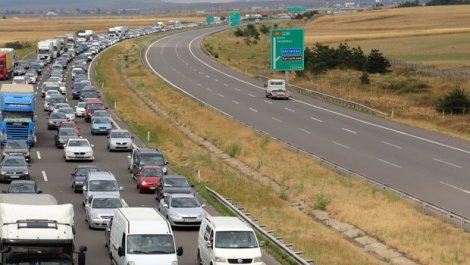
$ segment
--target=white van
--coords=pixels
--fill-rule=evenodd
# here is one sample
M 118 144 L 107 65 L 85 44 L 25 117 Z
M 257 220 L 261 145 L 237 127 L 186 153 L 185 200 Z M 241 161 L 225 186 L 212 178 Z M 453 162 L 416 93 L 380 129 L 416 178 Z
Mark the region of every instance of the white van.
M 115 209 L 114 216 L 109 225 L 109 242 L 107 242 L 110 252 L 112 264 L 119 265 L 151 265 L 155 264 L 164 265 L 174 265 L 178 264 L 177 257 L 183 255 L 183 248 L 180 246 L 176 249 L 171 227 L 167 220 L 154 208 L 139 207 L 130 207 L 126 208 Z
M 198 248 L 197 259 L 199 263 L 203 265 L 233 264 L 251 264 L 264 265 L 261 259 L 261 253 L 260 246 L 264 245 L 264 242 L 258 243 L 256 236 L 252 228 L 240 219 L 235 217 L 207 216 L 203 219 L 198 236 Z
M 287 90 L 285 81 L 281 79 L 269 79 L 265 85 L 264 84 L 265 90 L 265 94 L 267 98 L 278 99 L 288 99 L 292 96 L 291 95 Z

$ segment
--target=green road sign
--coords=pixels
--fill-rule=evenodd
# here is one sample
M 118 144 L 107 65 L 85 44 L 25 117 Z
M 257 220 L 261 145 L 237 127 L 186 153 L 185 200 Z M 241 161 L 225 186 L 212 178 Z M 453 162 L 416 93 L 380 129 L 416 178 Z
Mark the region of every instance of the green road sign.
M 287 12 L 292 13 L 301 13 L 306 11 L 306 8 L 304 7 L 287 7 Z
M 271 37 L 270 45 L 271 47 L 270 51 L 271 71 L 287 71 L 304 70 L 304 29 L 271 29 L 270 35 Z
M 229 17 L 229 26 L 232 27 L 240 27 L 241 23 L 241 16 L 239 12 L 234 12 L 236 13 L 231 13 Z
M 209 24 L 213 24 L 215 23 L 215 19 L 214 16 L 206 16 L 206 23 Z

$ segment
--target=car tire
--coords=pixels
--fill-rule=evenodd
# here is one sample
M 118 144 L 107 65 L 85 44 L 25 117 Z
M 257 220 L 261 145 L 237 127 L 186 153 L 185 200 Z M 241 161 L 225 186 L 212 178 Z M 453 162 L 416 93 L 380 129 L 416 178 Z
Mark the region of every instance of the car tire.
M 197 257 L 197 261 L 199 265 L 203 264 L 202 263 L 201 256 L 200 255 L 200 251 L 198 248 Z

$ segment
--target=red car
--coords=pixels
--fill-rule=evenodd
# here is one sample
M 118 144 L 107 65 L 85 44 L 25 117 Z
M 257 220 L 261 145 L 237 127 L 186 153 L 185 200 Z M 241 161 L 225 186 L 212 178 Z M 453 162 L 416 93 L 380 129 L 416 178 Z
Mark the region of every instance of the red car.
M 85 110 L 85 115 L 84 117 L 86 122 L 90 122 L 94 111 L 97 110 L 102 110 L 107 109 L 107 108 L 102 101 L 95 99 L 91 99 L 86 101 Z
M 137 184 L 137 189 L 139 189 L 139 193 L 147 192 L 151 192 L 154 193 L 160 178 L 164 176 L 164 174 L 161 167 L 160 166 L 152 165 L 145 165 L 139 170 L 136 178 Z
M 78 135 L 80 135 L 80 127 L 77 126 L 76 122 L 72 121 L 63 121 L 65 122 L 61 122 L 58 128 L 58 129 L 64 127 L 76 128 L 75 129 Z

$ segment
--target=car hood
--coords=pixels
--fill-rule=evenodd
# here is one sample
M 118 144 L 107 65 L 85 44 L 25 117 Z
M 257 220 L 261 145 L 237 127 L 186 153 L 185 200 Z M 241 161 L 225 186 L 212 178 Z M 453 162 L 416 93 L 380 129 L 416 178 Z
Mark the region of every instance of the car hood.
M 76 175 L 72 178 L 76 181 L 80 181 L 84 182 L 86 180 L 86 176 L 78 175 Z
M 67 121 L 67 119 L 61 119 L 63 118 L 59 119 L 50 119 L 48 120 L 53 122 L 55 122 L 53 123 L 60 122 Z
M 13 154 L 15 153 L 20 154 L 24 154 L 29 152 L 29 150 L 27 149 L 4 149 L 4 153 L 9 154 Z
M 149 184 L 157 184 L 160 178 L 152 177 L 144 177 L 140 179 L 143 182 L 144 181 Z
M 2 166 L 0 169 L 3 171 L 12 171 L 16 172 L 25 171 L 29 171 L 28 167 L 24 166 Z
M 132 261 L 136 264 L 143 265 L 165 264 L 172 264 L 173 261 L 177 261 L 176 253 L 170 254 L 128 254 L 126 253 L 127 260 Z M 155 262 L 158 261 L 157 263 Z
M 114 216 L 114 212 L 116 208 L 91 208 L 90 210 L 90 214 L 97 214 L 101 215 Z
M 77 147 L 73 146 L 71 147 L 66 147 L 66 151 L 79 152 L 83 152 L 92 151 L 92 148 L 90 147 Z
M 177 193 L 193 193 L 191 187 L 164 187 L 162 191 L 164 192 L 162 193 L 172 193 L 170 194 Z
M 228 259 L 236 259 L 241 258 L 241 257 L 246 259 L 249 258 L 261 257 L 261 252 L 259 248 L 242 248 L 244 249 L 236 248 L 231 249 L 227 248 L 214 248 L 214 255 L 217 256 L 224 257 Z
M 198 217 L 203 215 L 203 209 L 200 207 L 196 208 L 171 208 L 171 212 L 177 213 L 183 216 L 184 217 Z
M 131 142 L 131 138 L 110 138 L 110 141 L 114 143 L 117 142 Z
M 107 128 L 111 128 L 112 126 L 111 124 L 101 123 L 93 123 L 91 126 L 94 128 L 104 127 Z

